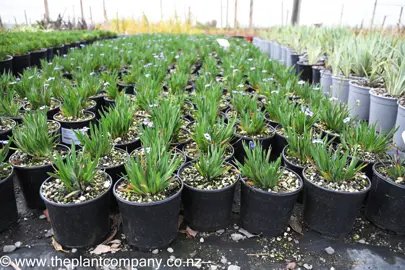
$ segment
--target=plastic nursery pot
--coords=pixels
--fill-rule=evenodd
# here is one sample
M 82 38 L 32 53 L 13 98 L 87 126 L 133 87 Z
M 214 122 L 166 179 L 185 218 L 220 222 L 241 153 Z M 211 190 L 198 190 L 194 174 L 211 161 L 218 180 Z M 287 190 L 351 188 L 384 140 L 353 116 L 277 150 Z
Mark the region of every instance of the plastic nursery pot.
M 180 189 L 175 195 L 160 201 L 141 203 L 124 200 L 117 194 L 116 189 L 124 179 L 120 179 L 114 186 L 113 191 L 114 195 L 117 200 L 121 214 L 121 218 L 123 226 L 123 230 L 126 237 L 126 241 L 131 245 L 143 251 L 149 251 L 152 249 L 158 249 L 166 247 L 177 238 L 178 232 L 178 220 L 181 202 L 181 195 L 183 188 L 183 183 L 177 179 L 181 185 Z
M 109 232 L 110 228 L 109 212 L 110 198 L 110 192 L 112 188 L 112 182 L 110 176 L 106 174 L 111 182 L 109 189 L 97 197 L 85 202 L 64 204 L 54 202 L 47 199 L 43 194 L 43 185 L 41 186 L 40 195 L 45 204 L 48 211 L 50 220 L 54 235 L 55 240 L 63 246 L 71 248 L 82 248 L 96 245 L 102 242 Z M 49 178 L 45 181 L 48 182 L 54 180 L 54 178 Z
M 30 53 L 28 52 L 27 54 L 23 55 L 17 55 L 13 56 L 13 60 L 12 64 L 13 70 L 13 75 L 15 76 L 19 76 L 19 74 L 22 74 L 24 70 L 25 69 L 31 66 L 31 62 Z
M 99 111 L 104 107 L 104 97 L 101 93 L 100 95 L 91 97 L 88 99 L 93 100 L 96 102 L 96 107 L 95 109 L 96 111 L 95 116 L 96 114 L 96 119 L 99 119 L 100 117 Z
M 173 143 L 170 143 L 170 146 L 173 147 L 177 148 L 178 149 L 183 150 L 184 146 L 191 142 L 191 137 L 185 141 Z M 187 129 L 183 128 L 180 128 L 184 131 L 189 134 L 190 133 Z M 190 124 L 191 126 L 191 123 Z
M 261 144 L 262 148 L 266 150 L 269 149 L 274 142 L 275 132 L 273 134 L 267 137 L 262 138 L 258 138 L 252 139 L 254 138 L 242 136 L 235 133 L 234 134 L 235 140 L 233 144 L 234 150 L 234 156 L 236 160 L 243 163 L 245 158 L 246 154 L 243 148 L 243 143 L 244 141 L 247 145 L 248 144 L 252 141 L 257 141 Z M 274 131 L 274 128 L 270 126 L 269 128 Z
M 320 71 L 320 77 L 321 75 L 320 81 L 320 85 L 323 93 L 329 95 L 331 91 L 332 79 L 332 75 L 330 71 L 325 69 L 324 69 Z
M 50 62 L 53 60 L 54 56 L 53 51 L 53 47 L 49 47 L 51 48 L 47 48 L 46 51 L 46 59 L 49 63 Z
M 350 79 L 339 76 L 332 76 L 331 96 L 337 98 L 339 102 L 346 103 L 347 105 L 349 93 L 349 80 Z
M 376 130 L 387 133 L 394 127 L 396 120 L 397 113 L 398 107 L 397 102 L 397 98 L 387 97 L 382 96 L 375 94 L 372 88 L 369 93 L 370 93 L 370 100 L 369 123 L 371 125 L 376 123 Z
M 402 138 L 402 133 L 404 132 L 405 128 L 405 108 L 402 104 L 401 106 L 401 100 L 398 100 L 398 108 L 397 113 L 396 122 L 395 126 L 399 128 L 398 129 L 395 133 L 393 139 L 394 144 L 402 151 L 404 151 L 405 149 L 405 144 L 403 139 Z
M 59 104 L 56 108 L 50 109 L 47 111 L 47 119 L 50 120 L 54 120 L 53 118 L 55 114 L 57 114 L 60 110 L 60 106 L 61 102 L 59 100 L 52 98 L 53 100 L 58 102 Z M 24 110 L 28 111 L 31 109 L 27 108 L 27 104 L 24 104 L 23 107 Z
M 303 169 L 304 191 L 304 221 L 310 228 L 322 234 L 334 237 L 338 237 L 346 234 L 350 232 L 367 193 L 370 189 L 370 180 L 367 178 L 369 185 L 367 189 L 357 192 L 346 192 L 330 190 L 320 186 L 316 185 L 307 179 L 305 171 L 306 171 L 307 167 Z
M 268 118 L 267 114 L 265 114 L 265 118 L 266 122 L 270 124 L 270 126 L 274 128 L 278 126 L 279 125 L 280 125 L 279 123 Z
M 74 132 L 77 131 L 83 132 L 87 132 L 86 128 L 89 128 L 90 124 L 91 123 L 95 123 L 95 117 L 94 113 L 86 111 L 86 113 L 91 114 L 92 117 L 90 119 L 79 121 L 74 122 L 70 122 L 59 120 L 56 118 L 61 114 L 59 113 L 55 114 L 53 120 L 59 122 L 61 126 L 61 143 L 65 145 L 70 146 L 74 140 L 75 145 L 80 145 L 80 141 L 77 138 Z
M 299 61 L 297 63 L 297 69 L 299 76 L 300 80 L 306 81 L 310 83 L 312 82 L 312 67 L 313 65 L 304 64 L 303 62 Z
M 14 170 L 13 168 L 11 174 L 5 178 L 0 180 L 0 203 L 1 207 L 0 216 L 0 232 L 1 232 L 7 229 L 12 225 L 17 222 L 18 217 L 18 213 L 16 204 L 16 200 L 14 190 L 13 178 L 14 176 Z
M 125 93 L 128 94 L 135 94 L 135 84 L 128 84 L 120 83 L 118 82 L 117 84 L 119 89 L 121 90 L 125 90 Z
M 32 51 L 30 52 L 31 58 L 31 66 L 35 66 L 39 68 L 41 68 L 41 60 L 44 59 L 46 60 L 47 56 L 47 49 L 41 49 L 37 51 Z
M 285 154 L 287 149 L 288 149 L 288 145 L 286 146 L 285 146 L 282 152 L 283 163 L 286 168 L 291 170 L 298 174 L 302 180 L 303 176 L 304 175 L 302 175 L 304 167 L 294 164 L 290 161 L 287 158 Z M 303 203 L 303 188 L 299 193 L 298 197 L 297 198 L 297 202 L 301 204 Z
M 184 183 L 184 188 L 182 196 L 184 215 L 184 219 L 190 226 L 192 228 L 198 231 L 214 231 L 227 228 L 231 220 L 233 197 L 234 199 L 235 188 L 238 181 L 222 189 L 212 190 L 204 190 L 195 188 Z M 180 176 L 185 167 L 192 166 L 193 162 L 188 162 L 178 170 L 178 176 L 181 180 Z M 229 162 L 228 165 L 233 167 Z
M 95 116 L 97 119 L 98 117 L 97 103 L 95 100 L 94 103 L 91 107 L 85 109 L 86 112 L 92 112 Z
M 0 74 L 5 73 L 11 72 L 13 71 L 12 66 L 13 61 L 13 57 L 9 55 L 6 55 L 4 59 L 0 60 Z
M 348 106 L 350 113 L 351 117 L 355 117 L 359 120 L 368 120 L 369 116 L 370 106 L 370 96 L 369 92 L 371 88 L 370 87 L 366 87 L 356 84 L 355 81 L 350 81 L 349 84 Z
M 40 210 L 45 209 L 45 205 L 39 194 L 40 189 L 43 182 L 49 177 L 48 172 L 53 172 L 54 170 L 51 164 L 45 164 L 47 165 L 29 167 L 25 166 L 21 166 L 17 164 L 12 164 L 14 153 L 9 159 L 14 169 L 15 175 L 18 181 L 22 191 L 27 207 L 31 209 L 36 209 Z M 58 144 L 56 148 L 65 149 L 66 151 L 70 151 L 68 147 Z
M 115 105 L 115 100 L 113 100 L 107 97 L 108 96 L 103 96 L 103 104 L 105 108 L 111 107 L 111 106 Z
M 300 183 L 300 187 L 294 191 L 286 193 L 267 192 L 247 184 L 242 177 L 241 182 L 241 208 L 240 213 L 241 223 L 241 227 L 245 229 L 251 233 L 258 234 L 262 233 L 265 237 L 271 237 L 279 235 L 283 233 L 289 221 L 296 201 L 299 193 L 301 191 L 303 184 L 300 176 L 294 172 Z M 286 168 L 286 170 L 293 171 Z
M 297 64 L 299 60 L 299 55 L 294 53 L 293 52 L 290 56 L 291 60 L 290 59 L 291 63 L 292 68 L 293 67 L 292 71 L 296 73 L 297 74 L 299 73 L 298 64 Z
M 321 83 L 320 82 L 320 76 L 321 78 L 320 72 L 322 67 L 320 66 L 312 66 L 312 83 L 313 85 Z
M 66 46 L 63 45 L 59 45 L 61 46 L 56 46 L 52 48 L 53 52 L 53 57 L 60 56 L 64 56 L 62 55 L 68 53 L 64 51 L 64 47 Z M 49 59 L 48 60 L 49 62 Z
M 9 118 L 7 118 L 7 120 L 11 120 L 14 124 L 12 128 L 8 130 L 2 131 L 0 131 L 0 140 L 5 141 L 3 140 L 8 140 L 12 135 L 13 128 L 15 127 L 17 123 L 13 120 Z
M 376 163 L 373 167 L 373 177 L 371 190 L 370 190 L 365 212 L 366 216 L 372 223 L 381 228 L 393 231 L 398 234 L 405 234 L 405 217 L 403 214 L 403 210 L 405 206 L 405 186 L 398 184 L 379 173 L 376 169 L 391 164 L 387 162 L 385 163 Z

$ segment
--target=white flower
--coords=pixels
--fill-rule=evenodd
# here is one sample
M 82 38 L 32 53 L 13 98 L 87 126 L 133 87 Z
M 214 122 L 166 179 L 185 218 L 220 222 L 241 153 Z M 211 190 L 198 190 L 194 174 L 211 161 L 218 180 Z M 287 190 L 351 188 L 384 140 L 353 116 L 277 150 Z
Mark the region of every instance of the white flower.
M 28 79 L 31 79 L 35 76 L 31 75 L 33 76 L 29 76 Z
M 262 73 L 266 73 L 268 71 L 266 70 L 262 70 Z
M 142 149 L 142 150 L 147 152 L 148 154 L 150 152 L 151 148 L 149 147 L 145 148 Z
M 251 67 L 250 70 L 255 70 L 255 67 Z
M 263 82 L 267 82 L 269 80 L 265 78 L 262 79 Z
M 105 56 L 105 54 L 103 53 L 101 53 L 100 56 Z
M 339 100 L 335 97 L 332 97 L 331 96 L 330 101 L 336 101 Z
M 212 86 L 210 84 L 206 84 L 205 87 L 206 88 Z
M 249 61 L 250 61 L 254 60 L 251 58 L 246 59 Z
M 151 74 L 145 74 L 146 79 L 147 78 L 151 76 Z
M 319 87 L 315 87 L 315 88 L 312 89 L 314 90 L 320 90 L 320 88 Z
M 44 84 L 44 86 L 45 88 L 49 86 L 49 84 Z
M 301 80 L 297 83 L 300 85 L 305 84 L 305 81 Z
M 91 76 L 93 76 L 97 74 L 95 72 L 91 72 L 90 75 Z
M 313 116 L 313 112 L 311 112 L 309 108 L 306 108 L 305 113 L 305 115 L 312 117 Z
M 356 105 L 359 106 L 360 106 L 360 100 L 356 100 Z
M 153 127 L 153 122 L 152 121 L 148 121 L 146 118 L 143 122 L 143 125 L 150 127 Z
M 343 122 L 344 123 L 348 123 L 350 121 L 350 117 L 348 117 L 344 119 Z
M 233 73 L 238 72 L 240 70 L 238 69 L 233 69 Z
M 272 93 L 270 94 L 278 94 L 280 92 L 276 90 L 274 90 L 270 92 Z
M 175 58 L 178 59 L 179 57 L 179 55 L 176 55 Z
M 204 136 L 208 141 L 211 141 L 211 136 L 207 133 L 205 133 Z
M 71 61 L 74 61 L 76 59 L 74 58 L 70 58 Z
M 55 80 L 55 77 L 50 77 L 46 80 L 47 82 Z
M 3 144 L 8 144 L 9 141 L 7 140 L 0 140 L 0 143 Z
M 108 82 L 106 82 L 102 85 L 107 86 L 111 84 Z
M 149 106 L 150 108 L 157 107 L 158 107 L 158 104 L 150 104 Z
M 312 143 L 316 144 L 317 143 L 323 144 L 323 140 L 321 139 L 316 139 L 312 140 Z
M 46 108 L 47 106 L 46 107 L 45 105 L 38 108 L 41 110 L 47 109 Z
M 239 84 L 238 86 L 239 88 L 243 88 L 244 86 L 244 84 Z
M 10 82 L 9 85 L 13 85 L 17 83 L 17 81 L 12 81 L 14 82 Z
M 90 129 L 87 127 L 82 127 L 84 128 L 80 129 L 81 130 L 79 131 L 86 132 Z

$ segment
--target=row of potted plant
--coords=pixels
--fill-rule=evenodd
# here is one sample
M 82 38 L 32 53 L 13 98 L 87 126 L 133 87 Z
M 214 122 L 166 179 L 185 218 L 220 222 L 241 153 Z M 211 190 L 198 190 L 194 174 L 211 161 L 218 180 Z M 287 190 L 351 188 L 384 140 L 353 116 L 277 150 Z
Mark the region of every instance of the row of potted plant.
M 375 124 L 370 130 L 365 122 L 351 119 L 347 104 L 336 103 L 310 84 L 303 82 L 285 66 L 268 58 L 252 45 L 241 40 L 230 39 L 231 46 L 225 50 L 215 41 L 216 37 L 171 35 L 140 35 L 131 37 L 99 42 L 44 64 L 42 70 L 27 69 L 18 81 L 11 75 L 2 75 L 0 87 L 7 98 L 1 101 L 1 133 L 15 151 L 7 161 L 7 154 L 1 161 L 13 169 L 21 186 L 28 185 L 23 192 L 27 205 L 39 209 L 48 208 L 55 238 L 61 244 L 68 247 L 83 247 L 100 243 L 108 233 L 109 212 L 119 209 L 127 242 L 143 250 L 166 247 L 177 237 L 179 212 L 182 203 L 184 219 L 191 228 L 201 231 L 214 231 L 229 226 L 234 193 L 237 185 L 241 185 L 241 226 L 251 232 L 272 236 L 280 234 L 285 229 L 299 194 L 303 194 L 304 221 L 313 229 L 327 235 L 339 236 L 350 231 L 367 193 L 367 216 L 378 226 L 400 232 L 404 230 L 400 211 L 380 211 L 401 201 L 401 197 L 389 196 L 390 200 L 382 202 L 370 198 L 385 192 L 374 186 L 377 176 L 400 192 L 404 189 L 399 180 L 403 165 L 385 155 L 395 130 L 385 133 L 377 133 Z M 10 168 L 1 183 L 9 183 Z M 30 199 L 45 202 L 32 206 Z M 14 111 L 20 113 L 12 119 Z
M 0 32 L 0 73 L 12 71 L 16 75 L 22 73 L 25 68 L 32 66 L 40 67 L 42 59 L 49 61 L 53 59 L 54 55 L 62 55 L 67 54 L 70 48 L 79 48 L 86 44 L 90 44 L 96 40 L 116 37 L 116 33 L 102 30 L 89 31 L 81 30 L 76 30 L 72 31 L 57 31 L 47 32 L 43 31 L 29 32 L 5 31 Z
M 348 104 L 351 117 L 355 117 L 361 120 L 365 120 L 372 124 L 376 123 L 379 131 L 387 132 L 394 127 L 399 127 L 394 137 L 394 142 L 401 151 L 405 150 L 405 145 L 401 137 L 405 127 L 403 100 L 403 96 L 405 88 L 405 63 L 401 60 L 405 55 L 405 44 L 400 38 L 377 32 L 357 32 L 342 28 L 286 27 L 273 29 L 269 32 L 263 33 L 263 39 L 255 39 L 259 46 L 273 58 L 281 61 L 289 66 L 296 65 L 297 69 L 301 79 L 311 81 L 315 84 L 320 82 L 322 91 L 341 102 Z

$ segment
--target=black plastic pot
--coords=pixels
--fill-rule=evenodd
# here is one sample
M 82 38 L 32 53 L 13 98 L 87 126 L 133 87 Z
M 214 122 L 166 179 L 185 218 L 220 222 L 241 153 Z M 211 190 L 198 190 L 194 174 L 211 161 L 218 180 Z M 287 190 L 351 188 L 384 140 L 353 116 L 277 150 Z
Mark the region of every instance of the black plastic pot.
M 390 165 L 386 162 L 384 163 L 376 163 L 373 167 L 374 174 L 372 181 L 372 185 L 367 202 L 365 213 L 366 217 L 374 224 L 380 228 L 389 230 L 399 234 L 405 234 L 405 216 L 403 211 L 405 206 L 405 186 L 394 182 L 380 174 L 376 169 L 382 166 Z
M 127 143 L 119 144 L 114 144 L 115 147 L 122 149 L 130 153 L 136 149 L 140 147 L 141 147 L 141 142 L 139 138 L 137 138 L 131 142 Z
M 7 55 L 4 59 L 0 60 L 0 74 L 6 73 L 13 72 L 12 65 L 13 61 L 13 57 L 9 55 Z
M 96 111 L 95 116 L 96 114 L 96 119 L 99 119 L 100 117 L 99 111 L 103 109 L 104 105 L 104 97 L 103 95 L 99 95 L 97 96 L 91 97 L 88 99 L 96 101 L 96 107 L 95 109 Z
M 304 220 L 310 228 L 322 234 L 334 237 L 338 237 L 346 234 L 350 232 L 367 193 L 370 189 L 370 183 L 368 188 L 359 192 L 344 192 L 331 190 L 315 185 L 306 178 L 305 169 L 303 170 L 304 190 Z
M 40 195 L 44 202 L 48 211 L 51 224 L 53 231 L 53 236 L 57 242 L 63 246 L 71 248 L 81 248 L 94 246 L 102 242 L 109 232 L 110 228 L 109 211 L 111 185 L 107 191 L 95 198 L 81 203 L 69 204 L 61 204 L 50 201 L 43 196 L 42 187 L 41 188 Z M 47 182 L 53 180 L 53 178 L 47 178 Z
M 18 214 L 14 189 L 13 179 L 14 175 L 14 170 L 12 170 L 11 174 L 5 178 L 0 180 L 0 203 L 1 207 L 0 216 L 0 232 L 1 232 L 7 229 L 12 225 L 16 223 L 18 218 Z
M 184 146 L 190 142 L 191 142 L 192 138 L 191 140 L 191 136 L 188 140 L 182 142 L 172 143 L 169 145 L 172 147 L 177 148 L 181 150 L 183 150 Z M 182 128 L 182 130 L 187 132 L 188 133 L 190 132 L 186 129 Z
M 80 130 L 84 128 L 89 128 L 90 124 L 91 123 L 95 124 L 95 117 L 94 113 L 85 111 L 93 116 L 92 117 L 92 118 L 87 120 L 72 122 L 61 121 L 57 119 L 57 117 L 60 113 L 55 114 L 53 118 L 55 119 L 53 119 L 61 124 L 61 143 L 70 147 L 72 143 L 72 139 L 74 141 L 75 145 L 80 145 L 80 143 L 77 138 L 74 132 Z
M 59 127 L 58 127 L 56 131 L 50 132 L 51 136 L 57 135 L 56 136 L 55 142 L 57 143 L 60 143 L 61 139 L 61 124 L 59 122 L 52 120 L 48 120 L 48 122 L 53 122 L 57 123 Z
M 281 124 L 279 123 L 274 121 L 268 118 L 266 114 L 265 115 L 265 120 L 274 128 L 278 126 L 279 125 Z
M 312 83 L 313 85 L 321 83 L 320 82 L 320 75 L 321 67 L 319 66 L 312 66 Z
M 52 48 L 53 50 L 53 57 L 59 56 L 63 56 L 64 52 L 64 45 L 59 45 L 61 46 L 56 46 Z
M 67 55 L 69 51 L 70 47 L 70 44 L 64 44 L 60 49 L 61 54 L 59 56 Z
M 40 166 L 28 167 L 24 166 L 20 166 L 17 164 L 13 164 L 15 175 L 18 181 L 22 191 L 27 207 L 31 209 L 36 209 L 41 210 L 45 209 L 45 205 L 39 194 L 40 188 L 43 182 L 49 177 L 48 172 L 53 172 L 54 170 L 51 164 Z M 56 146 L 64 149 L 69 150 L 66 146 L 59 144 Z M 10 162 L 12 165 L 13 154 L 10 158 Z
M 135 84 L 126 84 L 120 83 L 118 82 L 117 84 L 119 89 L 123 91 L 124 89 L 126 94 L 135 94 Z
M 115 105 L 115 100 L 112 100 L 107 97 L 108 96 L 103 96 L 103 104 L 105 108 L 111 107 L 111 106 Z
M 271 159 L 274 160 L 278 158 L 282 154 L 283 150 L 287 144 L 287 142 L 285 136 L 282 135 L 277 132 L 278 128 L 282 126 L 280 125 L 275 128 L 276 132 L 274 136 L 271 153 Z
M 90 112 L 92 112 L 95 116 L 97 120 L 98 116 L 97 103 L 95 100 L 93 106 L 90 107 L 85 109 L 85 111 Z
M 297 64 L 297 69 L 299 76 L 300 80 L 306 81 L 311 83 L 312 81 L 312 65 L 308 65 L 303 63 L 304 62 L 298 61 Z
M 184 215 L 184 219 L 190 226 L 192 228 L 198 231 L 214 231 L 227 228 L 231 219 L 233 198 L 237 181 L 231 185 L 221 189 L 215 190 L 203 190 L 195 188 L 184 183 L 184 188 L 182 196 Z M 191 166 L 194 162 L 187 162 L 178 172 L 179 179 L 184 168 Z
M 243 143 L 244 141 L 247 145 L 251 141 L 255 141 L 253 140 L 260 142 L 262 148 L 266 150 L 270 148 L 274 141 L 275 133 L 272 135 L 268 137 L 260 138 L 253 139 L 249 137 L 245 137 L 234 133 L 233 148 L 234 146 L 234 158 L 243 164 L 246 154 L 243 148 Z M 274 128 L 270 127 L 268 128 L 270 128 L 274 130 Z
M 13 136 L 12 135 L 12 131 L 15 126 L 16 126 L 16 123 L 13 119 L 14 123 L 14 125 L 12 129 L 4 131 L 0 131 L 0 140 L 9 140 L 9 137 Z M 10 120 L 12 120 L 12 119 L 7 118 Z
M 31 61 L 31 65 L 32 67 L 37 66 L 35 67 L 41 68 L 41 60 L 47 58 L 47 49 L 40 49 L 42 50 L 34 51 L 30 52 Z
M 54 48 L 52 47 L 48 48 L 47 49 L 47 61 L 50 62 L 53 60 L 54 56 Z
M 294 70 L 297 75 L 299 73 L 297 63 L 299 60 L 299 55 L 297 54 L 291 54 L 291 61 L 293 68 L 293 72 Z
M 301 178 L 298 174 L 294 173 L 300 181 L 300 187 L 295 191 L 287 193 L 279 193 L 267 192 L 249 185 L 241 178 L 241 208 L 240 213 L 241 223 L 241 227 L 254 234 L 262 234 L 267 237 L 272 237 L 277 236 L 283 233 L 290 219 L 297 197 L 303 186 Z M 286 170 L 293 171 L 286 168 Z
M 283 162 L 284 166 L 289 169 L 293 171 L 299 175 L 302 180 L 303 178 L 303 170 L 304 168 L 298 165 L 294 164 L 287 159 L 285 155 L 285 151 L 287 150 L 288 146 L 289 145 L 285 146 L 282 152 Z M 297 202 L 302 204 L 303 202 L 303 188 L 299 193 L 298 197 L 297 198 Z
M 54 100 L 58 102 L 59 102 L 59 104 L 56 108 L 50 109 L 48 109 L 47 114 L 47 119 L 50 120 L 54 120 L 53 118 L 55 114 L 57 114 L 60 110 L 61 102 L 59 100 L 55 99 L 52 100 Z M 23 110 L 27 111 L 31 110 L 27 108 L 27 104 L 24 104 L 23 106 Z
M 143 203 L 131 202 L 123 199 L 116 193 L 116 189 L 123 179 L 121 179 L 114 185 L 113 192 L 118 202 L 120 210 L 124 233 L 126 237 L 126 241 L 131 245 L 143 251 L 149 251 L 153 249 L 165 248 L 178 237 L 178 220 L 180 209 L 181 199 L 181 195 L 183 188 L 183 184 L 180 180 L 181 187 L 179 191 L 174 195 L 161 201 Z
M 19 74 L 22 74 L 24 70 L 25 69 L 31 66 L 31 59 L 29 51 L 27 54 L 23 55 L 17 55 L 13 56 L 13 63 L 12 61 L 13 72 L 14 76 L 19 76 Z

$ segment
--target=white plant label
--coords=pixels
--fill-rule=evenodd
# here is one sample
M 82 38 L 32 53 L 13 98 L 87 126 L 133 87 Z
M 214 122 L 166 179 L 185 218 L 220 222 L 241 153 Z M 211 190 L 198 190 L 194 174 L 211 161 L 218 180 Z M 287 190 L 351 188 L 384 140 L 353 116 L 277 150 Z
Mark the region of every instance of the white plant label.
M 402 134 L 402 138 L 405 144 L 405 131 L 403 131 Z
M 80 142 L 76 136 L 74 132 L 76 131 L 77 132 L 86 133 L 86 131 L 84 131 L 81 129 L 73 129 L 61 128 L 62 142 L 66 144 L 72 144 L 72 141 L 74 141 L 75 145 L 80 145 Z

